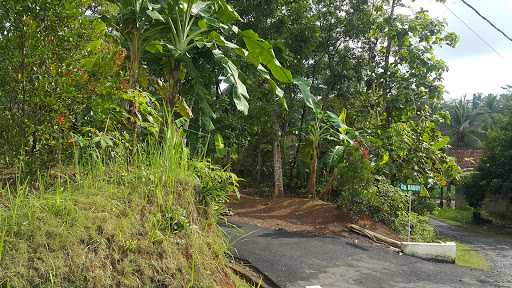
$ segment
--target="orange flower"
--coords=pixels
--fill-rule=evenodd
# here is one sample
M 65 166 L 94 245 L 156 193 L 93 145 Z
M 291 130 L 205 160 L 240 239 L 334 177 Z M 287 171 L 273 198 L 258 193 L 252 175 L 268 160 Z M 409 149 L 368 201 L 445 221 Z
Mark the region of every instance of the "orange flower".
M 130 89 L 129 88 L 129 84 L 128 80 L 124 79 L 126 80 L 122 80 L 120 84 L 121 89 L 126 90 Z
M 62 113 L 58 115 L 56 119 L 57 124 L 61 126 L 63 126 L 65 123 L 65 117 L 63 113 Z
M 127 51 L 124 49 L 120 49 L 122 50 L 118 51 L 114 57 L 114 60 L 117 65 L 119 65 L 123 64 L 124 61 L 127 54 Z
M 68 70 L 67 69 L 64 73 L 64 77 L 69 78 L 71 76 L 71 72 Z

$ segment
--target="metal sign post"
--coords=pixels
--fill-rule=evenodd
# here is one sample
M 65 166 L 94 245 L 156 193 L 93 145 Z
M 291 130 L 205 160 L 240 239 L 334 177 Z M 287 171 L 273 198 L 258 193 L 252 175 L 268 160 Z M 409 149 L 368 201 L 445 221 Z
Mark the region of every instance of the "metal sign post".
M 411 219 L 412 201 L 412 195 L 411 197 L 412 192 L 408 192 L 409 196 L 409 204 L 408 227 L 408 242 L 412 241 L 411 240 Z
M 408 225 L 408 242 L 412 241 L 411 240 L 411 222 L 412 202 L 412 193 L 419 193 L 421 190 L 421 185 L 419 184 L 404 184 L 400 183 L 400 189 L 407 192 L 409 197 L 409 206 Z

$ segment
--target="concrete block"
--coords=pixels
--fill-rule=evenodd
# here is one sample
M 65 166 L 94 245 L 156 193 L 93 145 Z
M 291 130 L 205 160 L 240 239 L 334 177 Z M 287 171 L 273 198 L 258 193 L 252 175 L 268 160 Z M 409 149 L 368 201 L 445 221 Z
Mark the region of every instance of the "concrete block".
M 403 253 L 409 255 L 414 256 L 428 260 L 435 260 L 444 262 L 455 263 L 456 255 L 456 242 L 436 243 L 427 243 L 405 242 L 401 242 L 401 249 Z

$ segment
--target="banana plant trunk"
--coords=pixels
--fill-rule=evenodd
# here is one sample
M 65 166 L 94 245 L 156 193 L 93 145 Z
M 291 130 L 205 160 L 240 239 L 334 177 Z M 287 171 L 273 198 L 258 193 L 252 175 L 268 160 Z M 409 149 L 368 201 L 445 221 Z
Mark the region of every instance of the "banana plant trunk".
M 168 77 L 168 84 L 169 88 L 167 97 L 166 101 L 167 103 L 167 107 L 169 112 L 172 112 L 176 104 L 180 87 L 179 88 L 180 81 L 181 67 L 180 65 L 176 63 L 172 63 L 171 66 Z
M 140 39 L 140 35 L 138 32 L 134 32 L 134 33 L 131 40 L 130 49 L 130 59 L 129 82 L 129 87 L 132 89 L 137 89 L 138 87 L 138 80 L 140 61 L 140 45 L 141 47 Z
M 274 189 L 272 198 L 275 199 L 284 197 L 284 187 L 283 174 L 281 144 L 280 142 L 281 138 L 281 131 L 279 123 L 279 112 L 277 111 L 273 113 L 273 126 L 274 130 L 273 151 Z
M 331 174 L 331 175 L 329 178 L 328 182 L 321 193 L 320 196 L 321 199 L 330 200 L 332 190 L 336 182 L 338 171 L 338 170 L 336 167 Z
M 310 173 L 308 181 L 307 190 L 309 195 L 312 195 L 315 199 L 317 198 L 316 191 L 317 182 L 316 184 L 317 175 L 318 157 L 318 143 L 315 141 L 313 144 L 313 148 L 312 157 L 310 165 Z

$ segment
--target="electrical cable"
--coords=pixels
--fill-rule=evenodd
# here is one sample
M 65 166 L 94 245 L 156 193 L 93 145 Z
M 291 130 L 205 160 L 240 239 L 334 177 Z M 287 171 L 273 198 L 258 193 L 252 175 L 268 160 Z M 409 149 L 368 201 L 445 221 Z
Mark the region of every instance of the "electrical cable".
M 487 41 L 477 32 L 464 20 L 460 17 L 451 9 L 445 4 L 443 2 L 443 4 L 448 11 L 458 19 L 472 32 L 487 46 L 497 54 L 500 58 L 505 59 L 502 54 L 500 54 L 498 50 L 495 48 Z

